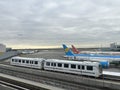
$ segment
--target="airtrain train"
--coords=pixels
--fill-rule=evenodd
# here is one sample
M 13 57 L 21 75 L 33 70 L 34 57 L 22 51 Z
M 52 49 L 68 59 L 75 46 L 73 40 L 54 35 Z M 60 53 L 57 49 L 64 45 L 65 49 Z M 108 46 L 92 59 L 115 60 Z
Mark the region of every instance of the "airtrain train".
M 17 57 L 12 57 L 10 61 L 10 64 L 13 65 L 26 67 L 35 68 L 43 70 L 55 71 L 59 72 L 70 73 L 74 74 L 83 75 L 98 77 L 102 75 L 102 69 L 101 65 L 97 62 L 93 62 L 83 61 L 84 62 L 76 61 L 61 60 L 55 59 L 51 59 L 37 58 L 33 58 Z

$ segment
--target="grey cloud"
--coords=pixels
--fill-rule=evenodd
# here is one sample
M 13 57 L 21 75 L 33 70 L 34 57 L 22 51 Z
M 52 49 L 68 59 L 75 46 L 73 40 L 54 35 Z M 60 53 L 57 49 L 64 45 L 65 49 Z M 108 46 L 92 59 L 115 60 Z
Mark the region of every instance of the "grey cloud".
M 120 10 L 119 12 L 120 7 L 119 5 L 120 1 L 118 0 L 104 0 L 100 1 L 96 0 L 48 0 L 19 0 L 21 1 L 15 0 L 1 0 L 0 3 L 0 30 L 1 30 L 0 34 L 0 38 L 1 42 L 8 44 L 8 45 L 12 43 L 14 44 L 27 45 L 37 45 L 35 46 L 44 45 L 53 45 L 62 46 L 59 44 L 64 43 L 68 43 L 66 44 L 75 43 L 84 43 L 88 42 L 88 44 L 91 43 L 102 43 L 107 41 L 110 42 L 115 41 L 119 42 L 120 25 Z

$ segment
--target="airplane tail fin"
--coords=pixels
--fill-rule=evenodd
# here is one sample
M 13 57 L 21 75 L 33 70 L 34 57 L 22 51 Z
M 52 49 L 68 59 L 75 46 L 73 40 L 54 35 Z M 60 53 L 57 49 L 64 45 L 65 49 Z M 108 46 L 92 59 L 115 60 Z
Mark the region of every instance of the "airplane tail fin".
M 80 53 L 80 51 L 72 45 L 71 44 L 73 53 L 78 54 Z
M 69 56 L 74 55 L 72 51 L 64 44 L 63 43 L 63 47 L 66 55 L 71 55 Z

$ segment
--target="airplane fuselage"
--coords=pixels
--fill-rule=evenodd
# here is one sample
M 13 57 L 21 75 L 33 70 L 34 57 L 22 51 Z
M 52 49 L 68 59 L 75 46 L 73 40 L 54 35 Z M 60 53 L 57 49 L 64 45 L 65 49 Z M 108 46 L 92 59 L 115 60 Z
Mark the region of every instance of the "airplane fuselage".
M 119 56 L 115 55 L 106 55 L 92 54 L 76 54 L 72 55 L 67 55 L 65 56 L 72 57 L 73 57 L 79 60 L 106 60 L 110 62 L 115 61 L 120 61 L 120 56 L 118 55 Z

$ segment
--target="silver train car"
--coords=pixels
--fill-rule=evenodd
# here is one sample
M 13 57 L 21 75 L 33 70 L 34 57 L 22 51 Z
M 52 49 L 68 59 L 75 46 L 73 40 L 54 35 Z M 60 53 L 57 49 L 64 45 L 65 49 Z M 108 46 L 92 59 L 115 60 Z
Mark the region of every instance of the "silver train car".
M 10 63 L 12 65 L 20 66 L 34 68 L 43 69 L 43 64 L 45 63 L 43 63 L 45 59 L 41 58 L 32 58 L 18 57 L 12 57 Z
M 94 62 L 82 61 L 84 62 L 76 61 L 60 60 L 58 59 L 46 59 L 46 60 L 42 58 L 32 58 L 16 57 L 12 57 L 10 63 L 12 65 L 21 66 L 25 67 L 36 68 L 44 70 L 54 71 L 68 73 L 76 74 L 80 75 L 84 75 L 98 77 L 102 75 L 102 68 L 100 64 L 101 63 L 95 62 Z
M 70 73 L 76 74 L 83 75 L 91 76 L 98 77 L 101 75 L 102 75 L 102 69 L 101 65 L 97 62 L 93 62 L 83 61 L 84 62 L 77 61 L 73 61 L 61 60 L 51 59 L 47 59 L 46 61 L 45 59 L 44 65 L 44 69 L 47 70 L 56 71 Z

